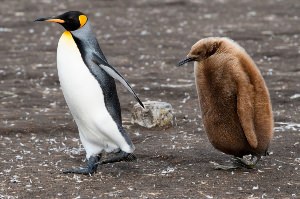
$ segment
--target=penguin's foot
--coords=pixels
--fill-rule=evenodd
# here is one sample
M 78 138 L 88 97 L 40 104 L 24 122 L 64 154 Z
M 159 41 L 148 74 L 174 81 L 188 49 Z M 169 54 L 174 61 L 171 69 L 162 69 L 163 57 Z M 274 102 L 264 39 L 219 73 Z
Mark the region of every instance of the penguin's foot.
M 97 155 L 99 156 L 92 156 L 89 158 L 87 163 L 87 167 L 75 168 L 69 169 L 62 172 L 66 174 L 68 173 L 71 173 L 87 175 L 91 175 L 96 172 L 98 166 L 97 162 L 98 163 L 101 157 L 101 156 Z
M 233 159 L 233 164 L 237 166 L 237 167 L 250 169 L 254 169 L 258 162 L 261 158 L 261 156 L 251 155 L 251 156 L 250 160 L 244 159 L 245 158 L 235 157 Z
M 251 155 L 250 161 L 246 159 L 238 157 L 233 157 L 232 160 L 232 164 L 230 165 L 222 165 L 214 162 L 210 162 L 214 164 L 214 169 L 219 170 L 231 170 L 243 168 L 251 169 L 255 168 L 255 167 L 257 163 L 261 158 L 261 156 L 259 156 Z
M 238 166 L 231 164 L 233 165 L 222 165 L 215 162 L 209 162 L 212 163 L 214 166 L 213 165 L 214 169 L 219 170 L 233 170 L 239 168 Z
M 136 160 L 137 159 L 135 155 L 132 153 L 127 153 L 123 151 L 119 151 L 116 156 L 113 157 L 106 160 L 101 161 L 99 164 L 106 164 L 111 163 L 124 161 L 127 162 L 131 162 Z

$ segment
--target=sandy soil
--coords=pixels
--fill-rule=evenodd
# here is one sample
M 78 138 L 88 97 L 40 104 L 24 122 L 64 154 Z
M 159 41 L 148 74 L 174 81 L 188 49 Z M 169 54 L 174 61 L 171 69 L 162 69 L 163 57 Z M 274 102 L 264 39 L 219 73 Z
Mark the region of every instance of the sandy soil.
M 300 163 L 300 89 L 300 49 L 299 45 L 300 29 L 300 2 L 296 0 L 240 0 L 216 0 L 212 1 L 196 0 L 176 0 L 80 1 L 70 0 L 62 2 L 55 0 L 29 1 L 2 0 L 0 7 L 0 97 L 1 101 L 0 110 L 0 198 L 107 198 L 111 197 L 128 198 L 300 198 L 300 179 L 299 175 Z M 60 90 L 56 67 L 56 47 L 62 28 L 54 24 L 33 23 L 34 18 L 56 15 L 68 10 L 81 10 L 89 15 L 102 48 L 108 59 L 130 82 L 143 101 L 152 100 L 166 101 L 172 104 L 176 118 L 176 126 L 165 130 L 157 129 L 146 129 L 130 124 L 130 112 L 135 100 L 123 87 L 117 84 L 123 112 L 124 123 L 136 147 L 137 162 L 112 164 L 101 166 L 93 177 L 61 173 L 63 169 L 84 164 L 85 153 L 80 142 L 76 127 L 71 117 Z M 208 36 L 228 36 L 240 43 L 253 58 L 259 67 L 269 88 L 273 104 L 275 123 L 275 134 L 270 147 L 270 156 L 264 158 L 255 170 L 218 171 L 213 169 L 213 162 L 226 163 L 231 157 L 214 149 L 208 141 L 202 125 L 194 82 L 192 64 L 184 68 L 175 68 L 176 63 L 187 54 L 192 44 L 198 40 Z

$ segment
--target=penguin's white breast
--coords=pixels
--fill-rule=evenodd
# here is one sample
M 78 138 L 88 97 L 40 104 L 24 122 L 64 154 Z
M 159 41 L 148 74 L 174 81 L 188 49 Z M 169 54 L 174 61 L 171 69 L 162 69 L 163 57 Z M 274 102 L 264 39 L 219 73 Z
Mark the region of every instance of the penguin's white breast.
M 62 36 L 59 41 L 57 52 L 57 61 L 58 73 L 61 86 L 65 99 L 79 129 L 82 142 L 87 152 L 87 156 L 94 154 L 98 154 L 102 149 L 109 150 L 119 147 L 124 148 L 124 150 L 128 151 L 132 150 L 121 134 L 116 123 L 114 122 L 105 105 L 103 92 L 98 82 L 85 64 L 82 58 L 79 50 L 70 32 L 66 31 Z
M 103 92 L 98 82 L 85 64 L 82 58 L 79 50 L 70 32 L 65 32 L 60 39 L 57 51 L 57 60 L 58 74 L 61 86 L 65 99 L 72 114 L 80 131 L 82 131 L 88 142 L 98 142 L 95 140 L 103 140 L 108 131 L 118 132 L 118 128 L 106 108 L 104 100 Z M 104 125 L 108 125 L 110 129 L 101 130 Z
M 103 112 L 107 112 L 104 102 L 104 98 L 102 90 L 99 84 L 83 61 L 79 50 L 77 46 L 72 37 L 71 33 L 66 31 L 62 36 L 59 41 L 57 52 L 57 60 L 58 74 L 62 90 L 67 103 L 74 117 L 80 116 L 81 117 L 88 116 L 88 115 L 92 116 L 100 111 Z

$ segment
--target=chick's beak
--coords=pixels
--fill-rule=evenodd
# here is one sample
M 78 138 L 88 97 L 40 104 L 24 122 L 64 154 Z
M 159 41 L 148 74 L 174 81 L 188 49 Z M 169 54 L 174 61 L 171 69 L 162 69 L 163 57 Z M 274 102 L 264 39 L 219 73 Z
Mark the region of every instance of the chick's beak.
M 189 56 L 185 58 L 178 63 L 178 66 L 181 66 L 189 62 L 195 61 L 196 59 L 196 57 L 189 57 Z
M 59 23 L 60 24 L 65 23 L 65 21 L 61 19 L 57 18 L 53 17 L 55 18 L 51 17 L 47 17 L 49 18 L 39 18 L 34 21 L 34 22 L 39 21 L 43 21 L 50 22 Z

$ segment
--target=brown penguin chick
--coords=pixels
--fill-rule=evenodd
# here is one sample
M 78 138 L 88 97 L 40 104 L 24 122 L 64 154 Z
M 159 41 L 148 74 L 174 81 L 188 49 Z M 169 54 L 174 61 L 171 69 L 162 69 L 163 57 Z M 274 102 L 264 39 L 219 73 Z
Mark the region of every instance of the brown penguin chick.
M 200 40 L 192 46 L 191 50 L 185 59 L 179 62 L 179 66 L 191 61 L 195 61 L 194 66 L 195 78 L 197 91 L 201 109 L 204 127 L 210 141 L 215 148 L 223 152 L 234 156 L 234 166 L 219 166 L 218 169 L 236 168 L 242 166 L 248 168 L 253 168 L 259 160 L 261 156 L 267 154 L 268 147 L 273 135 L 273 120 L 271 104 L 269 93 L 263 78 L 259 70 L 251 58 L 242 47 L 228 38 L 211 37 Z M 251 155 L 251 163 L 242 157 L 246 155 Z

